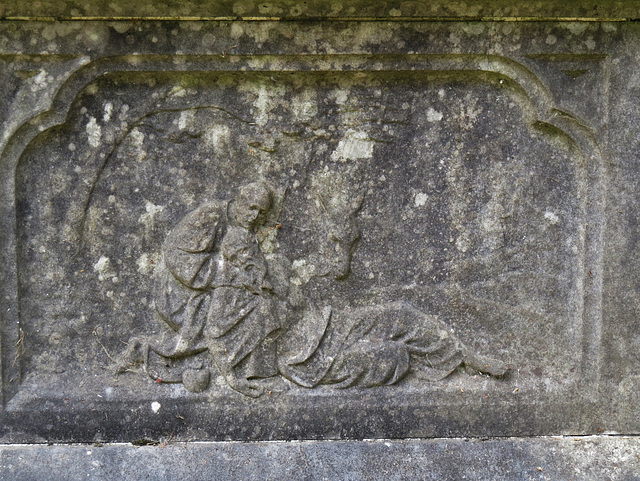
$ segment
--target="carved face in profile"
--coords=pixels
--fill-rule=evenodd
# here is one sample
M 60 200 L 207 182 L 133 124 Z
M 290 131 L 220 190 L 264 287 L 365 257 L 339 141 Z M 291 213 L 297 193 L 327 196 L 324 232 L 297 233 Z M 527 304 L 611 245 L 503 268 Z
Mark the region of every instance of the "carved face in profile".
M 244 227 L 248 229 L 252 229 L 263 224 L 266 220 L 268 212 L 271 206 L 271 193 L 268 187 L 260 182 L 246 185 L 242 188 L 234 204 L 233 211 L 233 217 L 237 225 Z

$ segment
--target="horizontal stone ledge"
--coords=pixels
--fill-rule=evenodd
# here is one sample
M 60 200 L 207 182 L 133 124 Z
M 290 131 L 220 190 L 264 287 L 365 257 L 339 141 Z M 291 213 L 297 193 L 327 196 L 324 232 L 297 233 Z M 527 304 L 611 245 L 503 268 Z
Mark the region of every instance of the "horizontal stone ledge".
M 254 0 L 209 0 L 185 2 L 176 0 L 161 1 L 143 0 L 137 2 L 80 0 L 76 1 L 53 0 L 30 3 L 19 0 L 9 0 L 0 4 L 0 18 L 10 20 L 116 20 L 129 19 L 152 20 L 226 20 L 233 19 L 256 20 L 305 19 L 346 19 L 365 20 L 388 19 L 409 19 L 438 21 L 455 20 L 487 20 L 524 21 L 528 20 L 581 21 L 624 21 L 640 19 L 640 1 L 601 0 L 592 2 L 548 0 L 544 1 L 480 0 L 461 2 L 418 0 L 393 0 L 381 2 L 373 2 L 362 0 L 347 0 L 340 2 L 325 0 L 302 2 L 291 0 L 260 1 Z
M 478 439 L 389 440 L 336 442 L 199 443 L 173 444 L 170 439 L 155 441 L 139 440 L 138 446 L 130 444 L 86 445 L 0 445 L 0 478 L 18 481 L 37 479 L 59 480 L 63 479 L 128 480 L 133 472 L 138 479 L 172 480 L 181 477 L 188 479 L 408 479 L 439 480 L 443 479 L 506 480 L 543 479 L 596 479 L 625 480 L 636 479 L 640 468 L 640 437 L 585 436 L 581 437 L 561 437 Z

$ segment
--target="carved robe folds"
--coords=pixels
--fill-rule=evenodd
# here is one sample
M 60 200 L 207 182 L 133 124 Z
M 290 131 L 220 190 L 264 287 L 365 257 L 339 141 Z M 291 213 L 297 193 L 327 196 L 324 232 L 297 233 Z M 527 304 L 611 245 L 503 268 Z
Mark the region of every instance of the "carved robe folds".
M 321 384 L 334 384 L 338 387 L 391 385 L 403 378 L 412 368 L 417 377 L 429 381 L 435 381 L 445 378 L 460 365 L 468 361 L 467 350 L 457 338 L 449 333 L 446 326 L 435 318 L 416 309 L 407 303 L 398 301 L 367 308 L 354 308 L 334 313 L 327 307 L 320 313 L 312 309 L 296 329 L 292 330 L 289 340 L 289 346 L 305 346 L 303 350 L 281 357 L 280 370 L 283 375 L 299 385 L 311 387 Z M 316 324 L 312 329 L 309 324 Z
M 228 227 L 227 203 L 212 203 L 204 205 L 186 216 L 167 238 L 163 249 L 166 271 L 157 290 L 156 309 L 160 316 L 177 334 L 177 338 L 169 341 L 160 354 L 170 358 L 186 357 L 208 349 L 216 363 L 223 371 L 240 367 L 245 377 L 268 377 L 277 374 L 275 344 L 272 334 L 279 328 L 271 296 L 266 264 L 255 239 L 255 235 L 243 227 Z

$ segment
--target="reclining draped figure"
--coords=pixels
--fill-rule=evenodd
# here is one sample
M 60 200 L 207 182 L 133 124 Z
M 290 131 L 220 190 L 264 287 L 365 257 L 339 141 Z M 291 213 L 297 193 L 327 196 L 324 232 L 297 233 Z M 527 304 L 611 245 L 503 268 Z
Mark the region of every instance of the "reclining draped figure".
M 254 183 L 243 186 L 234 201 L 207 203 L 188 214 L 169 234 L 163 246 L 164 267 L 155 294 L 155 311 L 169 328 L 170 336 L 156 339 L 132 338 L 117 363 L 116 370 L 119 374 L 139 363 L 153 379 L 160 380 L 157 373 L 148 369 L 150 352 L 168 360 L 180 360 L 207 352 L 214 365 L 230 387 L 248 396 L 258 397 L 264 389 L 251 380 L 281 375 L 296 384 L 309 388 L 324 384 L 338 387 L 391 385 L 399 381 L 411 370 L 418 372 L 421 379 L 435 381 L 446 377 L 462 364 L 497 377 L 504 375 L 507 369 L 502 362 L 478 357 L 470 351 L 435 317 L 424 313 L 404 301 L 333 311 L 329 305 L 318 307 L 311 301 L 300 318 L 285 327 L 287 301 L 274 293 L 267 262 L 260 248 L 258 231 L 265 223 L 273 204 L 273 192 L 265 183 Z M 348 276 L 350 260 L 358 234 L 355 218 L 362 203 L 362 198 L 328 210 L 325 224 L 333 228 L 327 235 L 327 242 L 338 243 L 332 253 L 342 257 L 333 264 L 341 267 L 332 276 L 341 280 Z M 209 369 L 185 369 L 178 379 L 191 391 L 205 390 L 209 383 Z

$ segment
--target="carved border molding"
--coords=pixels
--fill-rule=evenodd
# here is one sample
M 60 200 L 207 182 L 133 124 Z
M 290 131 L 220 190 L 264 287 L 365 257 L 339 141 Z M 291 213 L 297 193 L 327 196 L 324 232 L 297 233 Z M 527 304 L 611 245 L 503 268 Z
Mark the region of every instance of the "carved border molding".
M 583 293 L 579 316 L 582 321 L 582 390 L 580 398 L 591 403 L 599 385 L 601 332 L 602 278 L 602 239 L 605 186 L 603 178 L 604 155 L 595 132 L 572 114 L 558 108 L 549 89 L 540 78 L 525 66 L 509 58 L 493 55 L 444 54 L 440 55 L 414 54 L 392 55 L 340 54 L 336 55 L 185 55 L 127 55 L 101 58 L 91 61 L 83 56 L 59 56 L 54 60 L 67 62 L 72 73 L 59 85 L 50 106 L 5 135 L 0 156 L 0 176 L 11 179 L 8 188 L 0 192 L 0 259 L 2 266 L 0 293 L 3 308 L 0 314 L 2 394 L 3 407 L 19 390 L 20 365 L 18 352 L 21 336 L 17 279 L 15 173 L 22 152 L 40 132 L 64 123 L 74 99 L 91 82 L 101 76 L 116 72 L 184 72 L 207 71 L 230 72 L 304 72 L 360 71 L 364 72 L 393 71 L 487 72 L 505 78 L 529 100 L 532 114 L 531 123 L 540 127 L 549 128 L 563 135 L 583 153 L 586 163 L 581 169 L 583 191 L 579 193 L 582 203 L 583 214 L 587 227 L 582 239 L 584 256 L 581 268 L 583 275 L 578 283 Z M 11 55 L 12 59 L 28 63 L 46 62 L 47 56 Z M 125 408 L 106 406 L 105 410 Z

